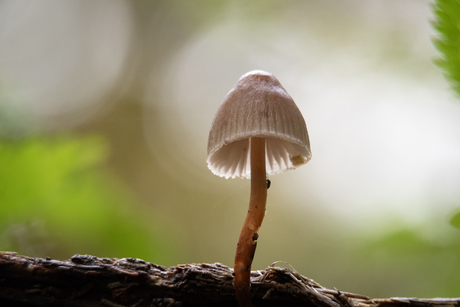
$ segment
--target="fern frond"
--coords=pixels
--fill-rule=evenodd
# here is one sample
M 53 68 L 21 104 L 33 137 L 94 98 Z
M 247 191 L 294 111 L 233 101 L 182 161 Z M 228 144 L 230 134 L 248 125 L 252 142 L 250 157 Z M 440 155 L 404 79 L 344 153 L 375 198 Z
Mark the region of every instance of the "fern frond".
M 435 18 L 433 25 L 439 36 L 433 40 L 434 45 L 441 54 L 441 57 L 435 60 L 436 65 L 442 69 L 445 76 L 451 86 L 458 95 L 460 95 L 460 0 L 435 0 L 435 3 L 433 7 Z

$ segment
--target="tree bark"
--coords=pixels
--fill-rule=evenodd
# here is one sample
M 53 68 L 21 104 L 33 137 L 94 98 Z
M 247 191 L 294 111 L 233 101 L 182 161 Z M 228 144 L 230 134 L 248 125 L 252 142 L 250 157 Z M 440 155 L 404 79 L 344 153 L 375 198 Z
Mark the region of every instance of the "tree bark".
M 233 270 L 220 263 L 208 264 L 204 263 L 179 265 L 169 268 L 134 258 L 100 258 L 89 255 L 74 255 L 71 259 L 63 261 L 22 256 L 12 252 L 0 252 L 0 306 L 130 306 L 134 307 L 149 306 L 238 306 L 233 289 Z M 328 289 L 293 270 L 272 266 L 264 270 L 251 272 L 251 295 L 254 306 L 300 306 L 323 307 L 431 307 L 438 305 L 443 307 L 458 306 L 460 298 L 448 299 L 425 299 L 405 298 L 371 299 L 367 296 Z

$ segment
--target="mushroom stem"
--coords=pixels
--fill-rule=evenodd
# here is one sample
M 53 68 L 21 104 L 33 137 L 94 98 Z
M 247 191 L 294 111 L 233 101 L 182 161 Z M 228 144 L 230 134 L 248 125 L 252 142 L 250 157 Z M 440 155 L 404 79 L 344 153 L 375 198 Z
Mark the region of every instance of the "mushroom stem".
M 265 138 L 254 137 L 250 139 L 250 156 L 251 178 L 251 191 L 249 207 L 247 215 L 241 230 L 235 257 L 234 272 L 234 285 L 236 297 L 241 307 L 244 306 L 252 306 L 251 302 L 250 287 L 250 280 L 251 266 L 255 252 L 258 235 L 258 231 L 262 223 L 265 214 L 267 194 L 266 172 L 265 157 Z

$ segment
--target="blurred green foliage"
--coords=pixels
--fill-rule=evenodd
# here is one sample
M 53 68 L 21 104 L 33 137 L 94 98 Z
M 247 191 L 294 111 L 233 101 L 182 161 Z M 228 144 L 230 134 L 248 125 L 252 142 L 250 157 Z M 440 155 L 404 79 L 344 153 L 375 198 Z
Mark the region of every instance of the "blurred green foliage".
M 460 93 L 460 1 L 456 0 L 435 0 L 434 13 L 436 19 L 434 26 L 439 35 L 439 38 L 434 40 L 434 43 L 436 47 L 441 54 L 441 58 L 436 60 L 436 64 L 443 70 L 447 80 L 449 80 L 452 87 L 459 95 Z
M 160 221 L 147 221 L 138 206 L 132 204 L 137 202 L 134 197 L 103 165 L 108 153 L 108 147 L 104 139 L 97 137 L 89 137 L 81 138 L 66 136 L 47 138 L 37 136 L 0 142 L 0 228 L 0 250 L 11 250 L 31 256 L 50 256 L 58 258 L 66 258 L 75 253 L 86 253 L 110 257 L 137 257 L 159 262 L 168 258 L 168 245 L 158 234 L 163 226 Z
M 390 291 L 393 296 L 444 297 L 457 297 L 460 292 L 460 285 L 459 280 L 460 262 L 458 256 L 460 252 L 460 237 L 457 231 L 448 227 L 437 231 L 432 229 L 427 232 L 425 228 L 434 227 L 439 227 L 440 223 L 434 223 L 430 225 L 425 225 L 417 227 L 402 225 L 379 236 L 372 237 L 370 241 L 366 239 L 358 250 L 360 264 L 355 267 L 367 267 L 366 273 L 367 277 L 361 276 L 378 285 L 380 276 L 386 276 L 387 283 L 382 285 L 382 295 L 387 295 Z

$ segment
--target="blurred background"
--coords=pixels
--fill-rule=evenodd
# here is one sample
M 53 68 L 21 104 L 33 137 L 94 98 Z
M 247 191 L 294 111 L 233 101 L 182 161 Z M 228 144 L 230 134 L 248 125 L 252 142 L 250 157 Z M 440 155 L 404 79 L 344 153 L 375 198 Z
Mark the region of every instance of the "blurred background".
M 285 261 L 302 274 L 328 287 L 377 297 L 400 296 L 460 296 L 460 218 L 457 214 L 460 206 L 460 104 L 432 60 L 438 56 L 432 44 L 432 2 L 423 0 L 249 1 L 46 0 L 42 1 L 0 0 L 0 250 L 12 250 L 25 255 L 66 259 L 77 253 L 108 257 L 135 257 L 167 266 L 197 262 L 220 262 L 232 268 L 236 244 L 249 202 L 249 180 L 215 177 L 206 167 L 207 136 L 216 110 L 239 77 L 250 70 L 261 69 L 274 73 L 299 106 L 307 123 L 314 157 L 305 167 L 271 177 L 266 216 L 261 229 L 253 269 L 263 269 L 275 261 Z

